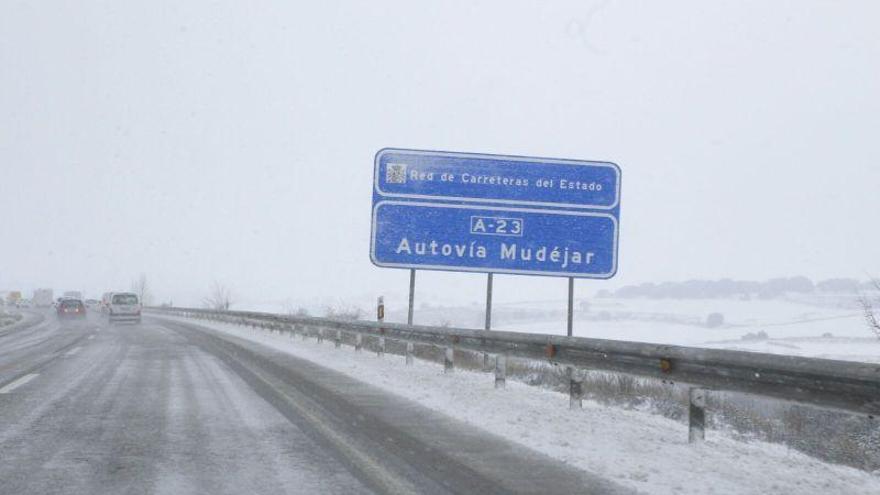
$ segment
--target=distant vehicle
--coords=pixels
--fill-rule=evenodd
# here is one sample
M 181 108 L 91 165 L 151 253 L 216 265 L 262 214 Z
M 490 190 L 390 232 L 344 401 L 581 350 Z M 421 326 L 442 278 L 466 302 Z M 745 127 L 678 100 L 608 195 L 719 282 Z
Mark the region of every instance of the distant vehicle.
M 97 308 L 100 306 L 100 301 L 99 301 L 95 299 L 86 299 L 84 302 L 87 307 L 92 309 Z
M 102 295 L 101 302 L 101 313 L 108 313 L 112 295 L 112 292 L 106 292 Z
M 22 299 L 21 291 L 11 291 L 7 294 L 6 301 L 8 305 L 13 306 L 17 305 L 18 301 Z
M 17 307 L 22 308 L 31 308 L 33 305 L 31 301 L 32 300 L 24 299 L 20 299 L 17 303 Z
M 82 301 L 78 299 L 68 298 L 61 298 L 56 307 L 57 315 L 59 319 L 82 318 L 86 318 L 86 308 Z
M 137 295 L 133 293 L 120 292 L 118 293 L 112 293 L 108 310 L 108 316 L 111 323 L 115 321 L 133 321 L 137 323 L 141 323 L 141 305 Z
M 52 289 L 35 289 L 32 300 L 34 305 L 39 308 L 47 308 L 53 305 L 54 298 Z
M 80 291 L 67 291 L 63 293 L 63 297 L 67 298 L 76 299 L 82 301 L 83 297 L 82 292 Z

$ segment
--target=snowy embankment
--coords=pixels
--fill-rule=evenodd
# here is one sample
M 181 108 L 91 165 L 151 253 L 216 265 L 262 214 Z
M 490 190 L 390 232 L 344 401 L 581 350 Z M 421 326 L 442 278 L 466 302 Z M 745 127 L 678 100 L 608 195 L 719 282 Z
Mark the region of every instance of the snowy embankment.
M 169 319 L 198 324 L 316 362 L 397 395 L 402 396 L 567 463 L 646 493 L 731 494 L 764 494 L 771 493 L 880 494 L 880 473 L 871 474 L 851 468 L 827 464 L 782 446 L 758 442 L 741 442 L 716 431 L 709 431 L 704 445 L 690 445 L 687 441 L 687 426 L 649 413 L 609 407 L 585 400 L 583 410 L 569 410 L 567 395 L 511 381 L 504 390 L 495 390 L 490 374 L 458 370 L 447 376 L 437 364 L 416 360 L 414 367 L 405 367 L 403 357 L 391 355 L 380 358 L 369 352 L 356 353 L 349 347 L 335 349 L 331 341 L 320 344 L 234 325 L 162 316 Z

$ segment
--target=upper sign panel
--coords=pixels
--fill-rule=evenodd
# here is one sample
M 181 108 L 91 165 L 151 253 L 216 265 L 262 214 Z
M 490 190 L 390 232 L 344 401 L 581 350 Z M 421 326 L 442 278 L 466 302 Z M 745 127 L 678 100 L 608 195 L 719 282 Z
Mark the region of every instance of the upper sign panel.
M 537 206 L 573 209 L 610 210 L 619 206 L 620 170 L 614 163 L 479 154 L 391 149 L 378 151 L 375 158 L 374 191 L 378 197 L 474 203 L 492 203 L 523 206 Z

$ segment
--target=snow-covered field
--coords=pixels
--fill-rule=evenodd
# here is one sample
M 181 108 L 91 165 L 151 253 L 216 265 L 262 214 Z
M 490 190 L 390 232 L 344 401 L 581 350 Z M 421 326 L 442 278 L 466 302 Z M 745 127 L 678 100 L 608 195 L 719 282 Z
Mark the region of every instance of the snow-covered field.
M 834 304 L 820 305 L 788 300 L 662 300 L 640 299 L 595 299 L 590 302 L 588 311 L 577 311 L 574 327 L 576 336 L 682 345 L 709 347 L 870 362 L 880 362 L 880 340 L 867 327 L 862 311 L 851 304 L 835 300 Z M 542 333 L 564 333 L 564 321 L 545 320 L 524 322 L 500 322 L 497 328 L 507 330 Z M 704 324 L 709 313 L 721 313 L 724 318 L 724 325 L 710 329 Z M 519 306 L 520 310 L 530 308 L 537 312 L 542 308 L 540 304 L 530 305 L 526 303 Z
M 356 353 L 349 347 L 335 349 L 332 343 L 318 344 L 227 324 L 212 323 L 175 318 L 182 321 L 193 322 L 311 360 L 499 435 L 525 446 L 645 493 L 658 494 L 686 493 L 691 494 L 880 494 L 880 473 L 870 474 L 851 468 L 827 464 L 782 446 L 759 442 L 743 442 L 717 431 L 708 431 L 705 445 L 688 445 L 686 425 L 650 413 L 609 407 L 586 401 L 583 410 L 569 411 L 567 395 L 510 381 L 506 390 L 495 390 L 490 374 L 457 370 L 448 376 L 435 364 L 417 360 L 413 367 L 405 367 L 403 357 L 390 355 L 380 359 L 370 352 Z

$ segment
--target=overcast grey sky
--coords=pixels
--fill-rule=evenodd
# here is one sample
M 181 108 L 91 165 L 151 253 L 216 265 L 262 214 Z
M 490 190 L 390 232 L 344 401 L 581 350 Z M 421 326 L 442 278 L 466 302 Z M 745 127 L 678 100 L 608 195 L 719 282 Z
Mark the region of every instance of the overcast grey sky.
M 878 214 L 880 210 L 880 97 L 880 5 L 876 2 L 623 2 L 206 2 L 0 2 L 0 289 L 45 287 L 99 291 L 126 286 L 140 272 L 146 273 L 159 298 L 195 303 L 215 279 L 232 286 L 243 300 L 272 300 L 340 297 L 366 301 L 378 294 L 405 294 L 407 271 L 373 268 L 368 257 L 372 162 L 375 151 L 386 146 L 615 161 L 623 170 L 619 273 L 615 280 L 578 282 L 585 293 L 641 281 L 728 277 L 753 279 L 800 274 L 816 278 L 880 273 Z M 482 300 L 483 276 L 424 272 L 419 279 L 420 295 Z M 565 280 L 507 276 L 497 278 L 498 298 L 564 296 Z

